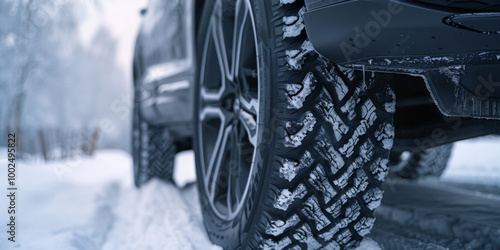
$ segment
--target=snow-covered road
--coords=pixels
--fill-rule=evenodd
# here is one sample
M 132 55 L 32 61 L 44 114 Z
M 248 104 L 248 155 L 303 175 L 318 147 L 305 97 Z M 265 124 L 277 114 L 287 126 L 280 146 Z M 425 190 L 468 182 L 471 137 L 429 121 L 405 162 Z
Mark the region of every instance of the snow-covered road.
M 134 188 L 132 182 L 131 157 L 122 151 L 102 150 L 93 158 L 82 158 L 71 161 L 46 164 L 33 162 L 20 162 L 18 170 L 18 203 L 16 243 L 11 244 L 7 239 L 7 233 L 0 237 L 0 249 L 220 249 L 211 244 L 203 229 L 196 187 L 187 183 L 195 180 L 192 152 L 186 152 L 177 156 L 175 177 L 182 189 L 155 179 L 140 190 Z M 359 249 L 500 249 L 500 154 L 500 138 L 487 138 L 459 143 L 455 147 L 450 166 L 440 180 L 427 180 L 416 183 L 388 180 L 383 205 L 377 212 L 377 220 L 373 231 Z M 0 198 L 0 225 L 7 225 L 7 197 Z M 6 171 L 1 171 L 0 180 L 6 180 Z M 0 164 L 6 165 L 6 160 L 0 156 Z

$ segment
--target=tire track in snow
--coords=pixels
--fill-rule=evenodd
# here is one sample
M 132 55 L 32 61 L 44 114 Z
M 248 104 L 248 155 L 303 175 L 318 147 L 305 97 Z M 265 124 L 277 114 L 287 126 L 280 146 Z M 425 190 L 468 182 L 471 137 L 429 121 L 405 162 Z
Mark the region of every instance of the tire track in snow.
M 214 249 L 218 249 L 209 240 L 204 230 L 201 220 L 201 215 L 199 211 L 199 206 L 195 205 L 198 201 L 197 193 L 183 191 L 175 186 L 156 179 L 153 180 L 138 190 L 133 187 L 123 188 L 120 196 L 116 205 L 112 211 L 112 215 L 115 219 L 113 224 L 108 233 L 106 242 L 102 245 L 102 249 Z
M 112 228 L 116 218 L 113 211 L 117 204 L 121 194 L 120 185 L 117 183 L 111 183 L 106 186 L 103 192 L 98 194 L 95 199 L 96 207 L 91 220 L 90 226 L 88 229 L 81 231 L 75 231 L 72 238 L 70 241 L 70 246 L 80 250 L 89 249 L 101 249 L 107 238 L 108 234 Z

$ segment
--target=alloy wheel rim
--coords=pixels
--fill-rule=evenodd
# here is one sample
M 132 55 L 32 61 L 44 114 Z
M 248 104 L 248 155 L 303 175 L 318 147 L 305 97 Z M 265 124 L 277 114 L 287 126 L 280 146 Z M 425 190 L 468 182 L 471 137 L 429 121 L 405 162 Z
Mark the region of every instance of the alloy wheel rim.
M 200 71 L 199 122 L 198 121 L 199 147 L 203 189 L 213 211 L 221 219 L 230 220 L 236 217 L 240 212 L 247 197 L 251 181 L 255 168 L 255 161 L 259 128 L 259 103 L 260 93 L 259 88 L 260 78 L 258 70 L 256 30 L 253 14 L 248 0 L 227 1 L 223 0 L 217 0 L 214 6 L 203 48 Z

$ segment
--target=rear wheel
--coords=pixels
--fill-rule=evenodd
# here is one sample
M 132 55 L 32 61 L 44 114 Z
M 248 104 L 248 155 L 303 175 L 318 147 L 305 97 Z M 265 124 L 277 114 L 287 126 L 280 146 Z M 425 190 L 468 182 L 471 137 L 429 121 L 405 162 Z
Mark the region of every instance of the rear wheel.
M 398 177 L 406 179 L 416 179 L 428 177 L 432 177 L 436 178 L 441 176 L 448 164 L 451 154 L 453 148 L 453 144 L 449 144 L 427 149 L 420 152 L 411 152 L 397 153 L 393 156 L 391 156 L 391 173 Z
M 155 126 L 149 124 L 141 118 L 140 113 L 139 104 L 136 97 L 134 105 L 133 114 L 132 139 L 132 152 L 133 158 L 134 180 L 136 186 L 139 187 L 145 184 L 153 177 L 168 181 L 173 181 L 173 176 L 174 160 L 176 149 L 174 142 L 167 128 L 163 126 Z
M 382 196 L 381 185 L 387 175 L 387 163 L 393 139 L 392 113 L 395 105 L 394 94 L 378 75 L 341 68 L 316 54 L 307 38 L 302 20 L 304 1 L 212 0 L 206 2 L 198 39 L 199 72 L 196 90 L 195 146 L 198 184 L 205 226 L 211 241 L 228 249 L 243 248 L 318 248 L 325 246 L 332 248 L 354 248 L 370 230 L 374 222 L 373 211 L 380 203 Z

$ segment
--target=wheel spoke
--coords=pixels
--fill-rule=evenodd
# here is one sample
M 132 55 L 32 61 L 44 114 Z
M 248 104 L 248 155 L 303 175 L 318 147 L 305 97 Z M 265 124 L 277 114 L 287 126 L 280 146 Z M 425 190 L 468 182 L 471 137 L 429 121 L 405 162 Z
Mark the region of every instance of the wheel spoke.
M 210 193 L 210 199 L 214 201 L 216 189 L 219 179 L 220 168 L 223 163 L 222 161 L 225 154 L 228 150 L 228 138 L 230 135 L 232 128 L 231 124 L 220 131 L 216 144 L 211 156 L 209 163 L 208 169 L 205 176 L 205 182 Z
M 236 190 L 234 188 L 236 182 L 235 174 L 237 174 L 239 166 L 239 161 L 240 153 L 238 149 L 238 133 L 237 131 L 238 127 L 232 127 L 231 134 L 231 139 L 230 137 L 231 144 L 230 155 L 231 153 L 230 161 L 228 164 L 228 184 L 226 200 L 227 199 L 228 212 L 231 214 L 233 213 L 233 203 L 233 194 Z
M 232 59 L 233 64 L 232 66 L 234 78 L 238 78 L 240 71 L 241 60 L 244 60 L 242 53 L 245 48 L 242 48 L 243 44 L 243 38 L 244 40 L 243 34 L 244 34 L 247 23 L 249 11 L 246 1 L 238 1 L 236 8 L 235 21 L 234 27 L 233 48 L 233 61 Z
M 223 23 L 222 3 L 219 1 L 216 8 L 213 18 L 212 23 L 212 34 L 214 41 L 219 62 L 223 70 L 226 79 L 231 79 L 231 74 L 227 45 L 225 40 L 225 36 L 224 32 Z
M 221 90 L 215 93 L 211 91 L 207 91 L 206 89 L 202 88 L 201 91 L 201 97 L 202 101 L 208 104 L 212 103 L 216 103 L 219 102 L 223 94 Z
M 232 176 L 233 172 L 232 168 L 233 162 L 229 163 L 228 180 L 228 184 L 226 200 L 228 211 L 229 217 L 233 213 L 232 198 L 231 199 L 232 192 L 233 180 Z
M 222 131 L 222 127 L 226 126 L 231 119 L 232 119 L 231 114 L 230 114 L 224 110 L 219 107 L 213 106 L 207 106 L 205 107 L 204 107 L 200 114 L 200 121 L 205 121 L 209 118 L 218 118 L 221 122 L 221 129 Z
M 227 118 L 223 111 L 218 107 L 208 106 L 204 107 L 200 114 L 200 121 L 203 126 L 208 126 L 203 123 L 211 119 L 215 119 L 220 121 L 219 127 L 217 129 L 217 139 L 215 140 L 215 144 L 209 159 L 208 160 L 208 166 L 205 167 L 205 184 L 211 195 L 212 196 L 215 191 L 210 189 L 211 186 L 208 184 L 214 176 L 214 174 L 219 170 L 214 169 L 218 162 L 218 153 L 222 152 L 223 147 L 225 142 L 224 135 L 225 137 L 225 130 L 227 122 Z

